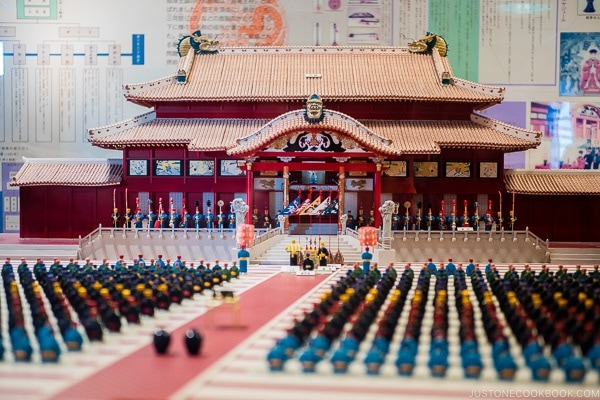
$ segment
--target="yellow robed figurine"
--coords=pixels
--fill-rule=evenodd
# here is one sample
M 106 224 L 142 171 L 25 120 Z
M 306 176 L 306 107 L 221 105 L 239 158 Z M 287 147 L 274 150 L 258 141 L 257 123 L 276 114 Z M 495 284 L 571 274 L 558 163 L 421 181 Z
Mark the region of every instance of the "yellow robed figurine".
M 290 255 L 290 265 L 297 266 L 298 264 L 298 254 L 302 249 L 301 245 L 298 243 L 293 239 L 292 239 L 291 243 L 288 244 L 285 249 Z

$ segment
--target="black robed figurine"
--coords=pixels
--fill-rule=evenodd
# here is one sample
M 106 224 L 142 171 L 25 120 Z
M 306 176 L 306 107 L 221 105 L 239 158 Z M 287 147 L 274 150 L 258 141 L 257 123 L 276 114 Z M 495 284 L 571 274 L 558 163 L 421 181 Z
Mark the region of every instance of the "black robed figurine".
M 203 338 L 200 332 L 194 329 L 190 329 L 186 331 L 185 336 L 184 342 L 189 355 L 193 355 L 194 356 L 199 354 L 202 346 Z
M 162 355 L 167 353 L 170 342 L 170 334 L 166 331 L 162 329 L 159 329 L 154 332 L 153 339 L 153 344 L 157 354 Z

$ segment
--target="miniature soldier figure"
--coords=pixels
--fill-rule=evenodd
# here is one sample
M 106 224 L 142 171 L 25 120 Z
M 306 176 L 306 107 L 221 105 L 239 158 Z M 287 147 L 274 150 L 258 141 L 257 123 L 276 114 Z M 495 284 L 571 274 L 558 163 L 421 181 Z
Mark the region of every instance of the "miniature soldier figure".
M 203 219 L 204 219 L 202 214 L 199 210 L 199 203 L 197 200 L 195 204 L 196 206 L 195 214 L 192 216 L 193 220 L 194 228 L 198 229 L 202 228 Z
M 231 229 L 235 229 L 236 227 L 236 219 L 235 214 L 231 209 L 229 213 L 227 216 L 228 224 L 228 228 Z
M 470 225 L 470 218 L 465 209 L 465 212 L 462 217 L 461 215 L 460 222 L 462 227 L 469 227 Z
M 126 208 L 125 221 L 125 225 L 123 225 L 127 228 L 131 228 L 131 223 L 133 219 L 133 215 L 130 208 L 128 208 L 130 207 Z
M 311 259 L 310 256 L 310 252 L 306 252 L 306 254 L 305 258 L 303 262 L 303 270 L 310 270 L 310 271 L 314 270 L 314 263 Z
M 415 218 L 415 230 L 421 230 L 421 220 L 422 222 L 421 213 L 421 203 L 419 203 L 417 209 L 417 214 Z
M 170 209 L 171 210 L 169 218 L 169 227 L 173 228 L 177 228 L 179 226 L 179 222 L 180 218 L 179 215 L 174 207 Z
M 296 242 L 293 238 L 291 242 L 291 243 L 286 246 L 286 250 L 290 255 L 290 265 L 293 266 L 297 266 L 298 264 L 298 252 L 300 252 L 302 248 L 300 244 L 296 243 Z
M 370 212 L 369 218 L 368 225 L 374 227 L 375 225 L 375 217 L 373 208 Z
M 369 251 L 369 247 L 366 247 L 364 252 L 362 254 L 362 262 L 363 272 L 365 275 L 369 274 L 370 270 L 370 264 L 373 257 L 373 256 Z
M 148 213 L 147 216 L 148 222 L 148 226 L 150 229 L 154 228 L 157 221 L 157 215 L 153 212 L 151 208 L 150 208 Z
M 239 267 L 239 273 L 243 273 L 243 274 L 247 273 L 248 259 L 249 261 L 250 254 L 246 249 L 246 245 L 242 245 L 240 250 L 238 251 Z
M 189 228 L 191 217 L 191 216 L 188 211 L 185 204 L 185 198 L 184 200 L 182 210 L 181 221 L 179 225 L 180 228 Z
M 354 218 L 349 209 L 347 212 L 347 218 L 346 227 L 350 229 L 354 230 L 356 226 L 356 223 Z
M 402 220 L 399 214 L 395 213 L 393 213 L 392 218 L 392 224 L 391 229 L 394 230 L 400 230 L 401 226 L 401 220 Z
M 217 216 L 217 223 L 218 229 L 222 230 L 224 228 L 226 216 L 223 212 L 219 212 Z
M 472 220 L 472 222 L 473 230 L 476 231 L 479 229 L 479 223 L 480 219 L 479 212 L 479 207 L 477 202 L 475 202 L 475 207 L 474 214 L 471 220 Z
M 443 211 L 440 211 L 438 216 L 437 219 L 438 226 L 438 230 L 442 231 L 446 230 L 446 219 L 444 215 Z
M 484 217 L 485 231 L 491 231 L 494 221 L 494 219 L 489 210 L 488 211 Z
M 319 266 L 327 266 L 329 255 L 328 249 L 325 246 L 325 244 L 322 240 L 320 243 L 320 247 L 317 252 L 317 256 L 319 261 Z
M 256 228 L 261 228 L 260 223 L 260 218 L 258 214 L 258 209 L 256 208 L 253 209 L 252 219 L 252 223 L 255 227 Z
M 433 225 L 435 218 L 432 214 L 432 211 L 430 206 L 428 212 L 428 213 L 426 217 L 425 216 L 425 221 L 428 232 L 429 231 L 433 229 Z
M 267 209 L 264 210 L 263 219 L 263 227 L 269 229 L 271 228 L 271 218 L 269 214 L 269 210 Z
M 112 226 L 115 228 L 119 228 L 120 223 L 120 219 L 121 217 L 118 211 L 118 208 L 114 207 L 116 208 L 113 208 L 113 212 L 111 215 Z
M 143 227 L 143 223 L 144 215 L 141 211 L 142 210 L 138 207 L 134 216 L 134 224 L 135 228 L 140 229 Z
M 360 227 L 358 228 L 365 226 L 365 221 L 364 212 L 362 208 L 363 207 L 359 208 L 357 222 L 357 227 Z
M 210 208 L 208 208 L 207 211 L 205 218 L 206 226 L 207 229 L 213 229 L 214 225 L 214 217 Z
M 279 211 L 277 218 L 277 226 L 279 227 L 281 234 L 284 234 L 285 232 L 285 224 L 286 216 L 280 212 Z
M 496 230 L 498 231 L 502 231 L 503 227 L 503 221 L 502 212 L 500 211 L 498 211 L 497 216 L 498 218 L 496 222 Z
M 410 230 L 411 222 L 412 222 L 412 218 L 408 213 L 408 209 L 406 213 L 402 217 L 403 230 L 407 231 Z
M 169 227 L 170 219 L 168 214 L 163 210 L 160 212 L 159 213 L 159 221 L 158 221 L 160 225 L 159 227 L 164 229 Z
M 510 231 L 513 231 L 514 229 L 515 223 L 517 219 L 514 215 L 514 211 L 510 210 L 512 211 L 509 211 L 509 227 Z

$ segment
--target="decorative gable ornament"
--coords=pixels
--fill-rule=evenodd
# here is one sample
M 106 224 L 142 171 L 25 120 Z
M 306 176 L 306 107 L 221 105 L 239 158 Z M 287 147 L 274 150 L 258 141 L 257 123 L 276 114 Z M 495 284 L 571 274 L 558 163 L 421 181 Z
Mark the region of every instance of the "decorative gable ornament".
M 219 48 L 219 41 L 215 40 L 209 40 L 206 36 L 202 35 L 200 29 L 189 35 L 183 36 L 179 41 L 177 45 L 177 49 L 180 57 L 185 57 L 192 48 L 196 53 L 214 53 L 218 52 Z
M 325 116 L 323 103 L 321 98 L 316 94 L 312 94 L 308 99 L 306 103 L 304 117 L 307 122 L 312 123 L 318 123 L 322 121 Z
M 408 48 L 410 52 L 415 53 L 430 53 L 434 47 L 437 49 L 441 57 L 445 57 L 447 55 L 448 47 L 447 43 L 443 37 L 437 34 L 431 32 L 427 32 L 426 35 L 412 42 L 408 43 Z

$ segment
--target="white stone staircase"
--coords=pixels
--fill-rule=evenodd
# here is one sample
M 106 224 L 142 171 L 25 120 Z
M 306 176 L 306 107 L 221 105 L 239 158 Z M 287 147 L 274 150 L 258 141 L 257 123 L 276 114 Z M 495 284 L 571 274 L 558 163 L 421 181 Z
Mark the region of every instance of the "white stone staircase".
M 596 246 L 592 246 L 590 243 L 583 246 L 568 245 L 557 243 L 549 248 L 550 258 L 552 264 L 558 264 L 587 265 L 600 264 L 600 245 Z
M 282 235 L 277 243 L 272 246 L 265 252 L 261 254 L 251 255 L 251 261 L 253 264 L 268 265 L 289 265 L 289 253 L 285 252 L 285 247 L 293 240 L 300 244 L 304 250 L 311 239 L 313 240 L 312 246 L 319 246 L 319 236 L 289 235 Z M 335 254 L 339 250 L 343 256 L 346 265 L 361 261 L 361 249 L 347 240 L 345 236 L 339 236 L 339 243 L 338 236 L 330 235 L 322 235 L 321 239 L 330 253 Z

